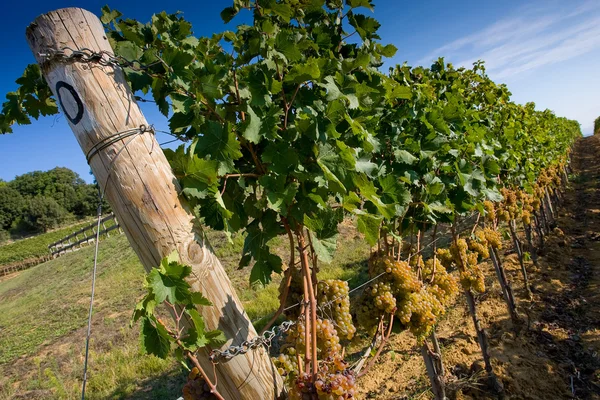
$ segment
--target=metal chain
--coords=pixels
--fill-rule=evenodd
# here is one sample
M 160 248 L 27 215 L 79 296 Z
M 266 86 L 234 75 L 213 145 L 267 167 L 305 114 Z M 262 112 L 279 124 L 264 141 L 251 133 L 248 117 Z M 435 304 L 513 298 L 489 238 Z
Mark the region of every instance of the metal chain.
M 215 364 L 222 360 L 228 360 L 238 355 L 248 353 L 248 352 L 264 345 L 264 346 L 269 347 L 274 339 L 278 336 L 286 332 L 298 322 L 296 321 L 285 321 L 280 325 L 275 327 L 271 330 L 266 331 L 261 335 L 249 340 L 245 341 L 239 346 L 230 346 L 224 350 L 212 350 L 208 358 Z
M 137 71 L 145 71 L 156 65 L 162 64 L 161 60 L 148 64 L 144 64 L 138 61 L 130 61 L 121 56 L 117 56 L 107 51 L 94 51 L 88 48 L 75 49 L 68 47 L 64 47 L 60 49 L 47 48 L 45 52 L 38 53 L 39 56 L 45 58 L 45 63 L 56 60 L 68 63 L 72 63 L 76 62 L 83 63 L 95 63 L 103 66 L 124 67 L 130 68 Z

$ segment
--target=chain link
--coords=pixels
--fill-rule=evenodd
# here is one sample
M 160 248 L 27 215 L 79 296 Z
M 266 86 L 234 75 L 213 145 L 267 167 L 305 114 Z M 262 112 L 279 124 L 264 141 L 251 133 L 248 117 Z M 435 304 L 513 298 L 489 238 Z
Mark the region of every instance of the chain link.
M 222 360 L 228 360 L 238 355 L 248 353 L 248 352 L 264 345 L 264 346 L 269 347 L 274 339 L 278 336 L 286 332 L 297 323 L 295 321 L 285 321 L 280 325 L 275 327 L 271 330 L 266 330 L 263 334 L 245 342 L 238 346 L 230 346 L 224 350 L 212 350 L 210 354 L 209 359 L 215 364 Z
M 145 71 L 154 66 L 162 63 L 160 60 L 146 65 L 138 61 L 130 61 L 121 56 L 117 56 L 107 51 L 94 51 L 88 48 L 75 49 L 68 47 L 64 47 L 59 50 L 51 48 L 47 48 L 45 52 L 38 53 L 39 56 L 44 58 L 46 63 L 55 60 L 67 63 L 95 63 L 104 66 L 109 66 L 125 68 L 126 67 L 138 71 Z

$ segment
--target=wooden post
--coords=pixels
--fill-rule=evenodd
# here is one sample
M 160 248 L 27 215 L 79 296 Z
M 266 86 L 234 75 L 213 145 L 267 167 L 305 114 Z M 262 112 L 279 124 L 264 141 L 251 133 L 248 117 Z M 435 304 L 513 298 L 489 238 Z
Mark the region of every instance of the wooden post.
M 239 345 L 257 335 L 227 275 L 199 227 L 193 224 L 194 215 L 178 195 L 180 187 L 153 134 L 145 133 L 118 142 L 101 151 L 91 159 L 90 166 L 134 250 L 147 271 L 159 265 L 162 258 L 177 250 L 182 263 L 192 266 L 193 272 L 190 281 L 193 290 L 202 292 L 213 303 L 213 307 L 199 307 L 208 328 L 222 330 L 228 340 L 227 345 Z M 66 47 L 113 53 L 101 22 L 94 14 L 79 8 L 67 8 L 50 12 L 37 18 L 26 30 L 27 40 L 85 155 L 98 142 L 121 131 L 149 125 L 139 108 L 120 68 L 92 63 L 66 63 L 58 59 L 47 58 L 43 55 Z M 261 348 L 233 358 L 216 366 L 219 392 L 227 399 L 274 399 L 283 391 L 282 381 L 265 350 Z M 208 358 L 208 349 L 204 349 L 197 355 L 204 369 L 212 376 L 213 366 Z

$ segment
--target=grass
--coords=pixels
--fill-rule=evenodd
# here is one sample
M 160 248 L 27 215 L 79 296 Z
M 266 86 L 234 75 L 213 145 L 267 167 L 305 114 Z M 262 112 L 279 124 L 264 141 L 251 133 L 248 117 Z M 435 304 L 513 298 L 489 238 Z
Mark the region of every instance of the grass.
M 0 399 L 18 398 L 37 399 L 72 399 L 80 397 L 81 379 L 94 247 L 90 246 L 23 271 L 13 278 L 0 280 Z M 100 243 L 100 249 L 90 355 L 90 366 L 87 399 L 174 399 L 180 396 L 186 374 L 174 359 L 163 360 L 142 354 L 139 343 L 139 327 L 129 328 L 129 319 L 136 301 L 143 293 L 144 271 L 124 235 L 110 237 Z M 219 232 L 208 232 L 209 239 L 235 287 L 246 310 L 258 329 L 266 322 L 279 305 L 278 292 L 280 277 L 275 277 L 271 283 L 263 287 L 250 287 L 248 281 L 249 269 L 237 269 L 244 237 L 237 237 L 231 244 Z M 368 245 L 351 231 L 345 232 L 342 228 L 342 238 L 333 263 L 321 266 L 320 277 L 348 279 L 353 286 L 365 279 Z M 287 261 L 287 241 L 283 238 L 275 238 L 270 245 Z
M 87 220 L 74 225 L 59 229 L 46 233 L 35 236 L 30 238 L 22 239 L 12 243 L 0 246 L 0 266 L 10 263 L 43 256 L 49 254 L 48 245 L 57 241 L 88 224 L 92 223 L 92 220 Z

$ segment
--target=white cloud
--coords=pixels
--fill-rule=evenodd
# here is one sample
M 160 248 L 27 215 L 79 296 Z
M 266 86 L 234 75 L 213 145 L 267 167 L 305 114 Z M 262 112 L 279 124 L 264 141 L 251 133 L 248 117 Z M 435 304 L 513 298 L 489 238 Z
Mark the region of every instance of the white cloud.
M 521 8 L 518 12 L 474 33 L 452 41 L 437 48 L 421 59 L 417 64 L 427 64 L 439 56 L 443 56 L 459 65 L 468 66 L 480 59 L 484 60 L 490 74 L 497 78 L 504 78 L 545 65 L 567 60 L 600 47 L 600 1 L 590 0 L 575 6 L 571 3 L 563 9 L 533 8 Z

